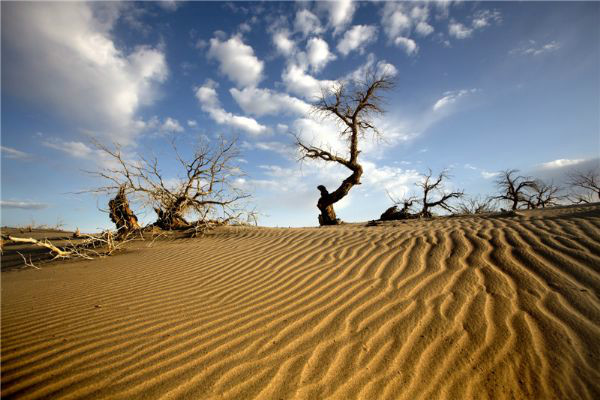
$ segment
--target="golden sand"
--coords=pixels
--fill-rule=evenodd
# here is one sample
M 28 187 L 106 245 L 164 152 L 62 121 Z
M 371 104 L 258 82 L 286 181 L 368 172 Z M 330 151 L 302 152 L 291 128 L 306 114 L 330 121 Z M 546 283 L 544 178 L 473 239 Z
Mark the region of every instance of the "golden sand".
M 41 269 L 2 273 L 2 398 L 48 398 L 333 399 L 600 399 L 600 205 L 526 212 L 504 217 L 460 217 L 389 223 L 373 227 L 350 224 L 337 227 L 293 229 L 257 228 L 223 228 L 204 238 L 135 244 L 136 249 L 106 259 L 46 265 Z

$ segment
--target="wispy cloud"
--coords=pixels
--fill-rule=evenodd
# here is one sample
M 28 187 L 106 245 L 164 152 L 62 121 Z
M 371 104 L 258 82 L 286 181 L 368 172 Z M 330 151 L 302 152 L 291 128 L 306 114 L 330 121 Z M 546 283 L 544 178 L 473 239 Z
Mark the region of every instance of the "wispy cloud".
M 545 44 L 540 44 L 533 40 L 528 40 L 530 41 L 526 44 L 511 50 L 508 54 L 514 54 L 536 56 L 554 52 L 560 49 L 560 44 L 556 41 L 551 41 Z
M 585 161 L 584 159 L 559 159 L 540 164 L 541 168 L 546 169 L 553 169 L 558 168 L 575 165 L 581 163 Z
M 27 201 L 17 201 L 7 200 L 9 201 L 2 200 L 0 203 L 0 208 L 11 209 L 28 209 L 32 210 L 48 208 L 46 207 L 50 206 L 46 203 Z
M 474 93 L 478 91 L 478 90 L 474 88 L 472 89 L 465 89 L 454 91 L 449 91 L 444 93 L 444 96 L 436 101 L 433 106 L 433 111 L 437 111 L 443 108 L 445 108 L 452 104 L 456 103 L 459 99 L 470 94 Z
M 18 159 L 22 160 L 27 159 L 31 157 L 31 155 L 22 151 L 9 147 L 4 146 L 0 146 L 1 152 L 4 157 L 8 159 Z

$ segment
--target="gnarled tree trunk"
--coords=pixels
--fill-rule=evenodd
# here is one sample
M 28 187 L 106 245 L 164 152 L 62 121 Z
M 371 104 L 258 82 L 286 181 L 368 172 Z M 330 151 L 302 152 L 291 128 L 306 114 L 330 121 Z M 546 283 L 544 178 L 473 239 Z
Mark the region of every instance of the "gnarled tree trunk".
M 167 209 L 163 210 L 155 208 L 158 218 L 155 224 L 157 226 L 164 230 L 170 230 L 185 229 L 190 227 L 190 225 L 183 216 L 183 212 L 186 208 L 188 197 L 183 196 L 176 199 Z
M 328 192 L 325 186 L 321 185 L 317 187 L 321 194 L 317 204 L 317 206 L 321 213 L 318 218 L 320 226 L 329 225 L 338 225 L 341 221 L 336 216 L 333 205 L 347 195 L 351 188 L 355 185 L 360 184 L 360 178 L 363 172 L 362 167 L 356 163 L 347 167 L 352 167 L 353 174 L 344 180 L 338 189 L 331 193 Z
M 111 221 L 115 223 L 119 234 L 124 234 L 134 230 L 140 229 L 137 218 L 131 209 L 125 193 L 125 186 L 121 186 L 115 198 L 109 201 L 109 213 Z

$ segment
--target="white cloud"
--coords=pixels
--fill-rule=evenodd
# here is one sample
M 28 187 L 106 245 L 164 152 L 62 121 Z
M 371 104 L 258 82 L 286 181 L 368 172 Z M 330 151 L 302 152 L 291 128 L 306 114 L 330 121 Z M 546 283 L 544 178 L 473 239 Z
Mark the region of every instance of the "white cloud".
M 422 36 L 426 36 L 430 34 L 434 31 L 434 29 L 431 25 L 424 21 L 419 21 L 421 22 L 418 22 L 415 28 L 416 32 Z
M 382 24 L 384 31 L 390 40 L 392 40 L 401 35 L 407 34 L 410 31 L 412 24 L 411 18 L 407 14 L 403 3 L 389 1 L 391 2 L 386 2 L 382 12 Z
M 197 125 L 197 121 L 195 120 L 188 120 L 187 123 L 188 126 L 192 128 L 195 128 Z
M 42 144 L 47 147 L 55 149 L 63 152 L 73 157 L 87 159 L 96 151 L 84 143 L 77 141 L 63 141 L 59 139 L 55 138 L 53 139 L 44 141 Z
M 308 40 L 306 48 L 307 56 L 307 60 L 313 71 L 317 72 L 324 68 L 328 63 L 337 57 L 329 51 L 329 47 L 326 41 L 318 37 L 314 37 Z
M 264 63 L 254 55 L 254 51 L 252 47 L 243 43 L 241 36 L 237 35 L 225 41 L 215 37 L 210 40 L 210 48 L 207 54 L 209 58 L 213 58 L 219 61 L 219 71 L 224 74 L 239 87 L 252 86 L 257 84 L 262 78 Z
M 246 117 L 235 115 L 223 109 L 218 99 L 216 91 L 216 83 L 209 80 L 204 84 L 196 89 L 195 94 L 201 105 L 202 110 L 208 113 L 213 120 L 219 124 L 226 125 L 253 135 L 258 135 L 267 133 L 267 128 L 263 125 L 259 124 L 255 119 Z
M 443 97 L 439 99 L 434 103 L 433 108 L 434 111 L 437 111 L 443 108 L 445 108 L 452 104 L 456 102 L 461 98 L 469 94 L 474 93 L 478 90 L 476 89 L 461 89 L 463 90 L 445 92 Z
M 177 120 L 170 117 L 167 117 L 161 127 L 161 132 L 167 133 L 174 132 L 180 132 L 184 131 L 184 129 Z
M 375 40 L 377 36 L 377 29 L 375 26 L 365 25 L 356 25 L 346 31 L 342 39 L 337 46 L 338 51 L 345 56 L 356 49 L 361 55 L 364 51 L 364 47 Z
M 489 26 L 495 23 L 498 24 L 502 22 L 502 16 L 498 10 L 489 11 L 491 10 L 478 10 L 473 16 L 472 24 L 473 28 L 477 29 L 481 29 Z
M 481 171 L 481 174 L 484 179 L 490 179 L 500 175 L 500 172 L 495 172 Z
M 4 157 L 8 159 L 26 159 L 30 158 L 30 154 L 24 152 L 13 148 L 4 146 L 0 146 L 1 152 Z
M 407 55 L 412 55 L 416 54 L 417 51 L 418 53 L 418 47 L 415 41 L 409 38 L 403 37 L 398 37 L 394 40 L 394 44 L 399 47 L 403 48 Z
M 286 30 L 282 30 L 274 32 L 272 39 L 277 51 L 285 56 L 291 56 L 295 51 L 296 47 L 294 41 L 289 38 L 290 33 Z
M 304 37 L 308 36 L 309 34 L 313 35 L 317 35 L 323 32 L 320 22 L 318 17 L 306 9 L 302 9 L 297 11 L 294 24 L 295 31 L 302 33 Z
M 327 9 L 329 26 L 333 27 L 335 35 L 339 32 L 352 21 L 352 18 L 358 5 L 351 0 L 342 0 L 340 1 L 330 1 L 319 3 L 319 4 Z
M 299 99 L 283 93 L 280 93 L 267 89 L 250 88 L 240 90 L 235 88 L 230 89 L 230 93 L 235 100 L 245 113 L 252 114 L 259 116 L 273 114 L 298 114 L 303 115 L 309 112 L 311 106 L 303 101 Z
M 299 65 L 290 62 L 282 74 L 282 80 L 285 85 L 287 90 L 302 97 L 311 101 L 315 100 L 321 93 L 321 88 L 329 88 L 335 84 L 335 81 L 327 80 L 319 80 L 306 73 L 306 69 Z
M 455 21 L 451 21 L 448 28 L 449 34 L 449 35 L 454 37 L 457 39 L 465 39 L 471 36 L 473 32 L 473 28 L 469 28 L 464 25 L 460 23 Z
M 241 145 L 242 148 L 250 150 L 255 150 L 270 151 L 278 154 L 288 159 L 293 160 L 295 153 L 295 149 L 293 145 L 280 142 L 272 141 L 268 142 L 260 141 L 251 142 L 243 142 Z
M 62 2 L 58 3 L 42 2 L 3 3 L 3 36 L 10 37 L 3 49 L 12 55 L 3 59 L 3 83 L 7 82 L 7 89 L 34 102 L 40 103 L 52 111 L 60 113 L 67 121 L 76 127 L 124 144 L 131 144 L 144 126 L 136 115 L 140 107 L 153 103 L 157 96 L 158 85 L 166 80 L 168 71 L 164 52 L 159 48 L 140 46 L 128 52 L 117 48 L 110 33 L 120 14 L 120 5 L 82 2 Z M 98 7 L 107 12 L 97 14 Z
M 529 40 L 528 44 L 514 49 L 509 52 L 511 54 L 516 54 L 537 56 L 540 55 L 557 51 L 560 47 L 559 43 L 555 41 L 552 41 L 543 45 L 539 45 L 535 40 Z
M 2 200 L 0 203 L 0 208 L 9 209 L 27 209 L 31 210 L 36 209 L 43 209 L 48 207 L 47 203 L 34 202 L 30 201 L 12 201 L 10 200 L 6 201 Z
M 575 165 L 581 163 L 585 161 L 584 159 L 559 159 L 544 163 L 543 162 L 540 166 L 544 169 L 551 169 L 558 168 Z
M 367 61 L 362 65 L 344 78 L 352 80 L 356 82 L 360 82 L 367 78 L 368 74 L 374 72 L 376 76 L 383 76 L 394 77 L 397 73 L 397 69 L 391 64 L 384 60 L 376 61 L 376 56 L 371 52 L 367 57 Z

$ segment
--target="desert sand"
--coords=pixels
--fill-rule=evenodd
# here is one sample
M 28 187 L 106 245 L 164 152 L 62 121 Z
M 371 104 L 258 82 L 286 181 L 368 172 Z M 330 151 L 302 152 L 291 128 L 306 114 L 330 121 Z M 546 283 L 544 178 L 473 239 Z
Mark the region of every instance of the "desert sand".
M 335 227 L 294 229 L 223 227 L 202 238 L 137 242 L 125 253 L 98 260 L 47 264 L 41 270 L 2 272 L 1 340 L 2 350 L 2 398 L 326 399 L 599 399 L 600 391 L 600 204 L 498 215 L 453 217 L 385 223 L 380 225 L 350 224 Z

